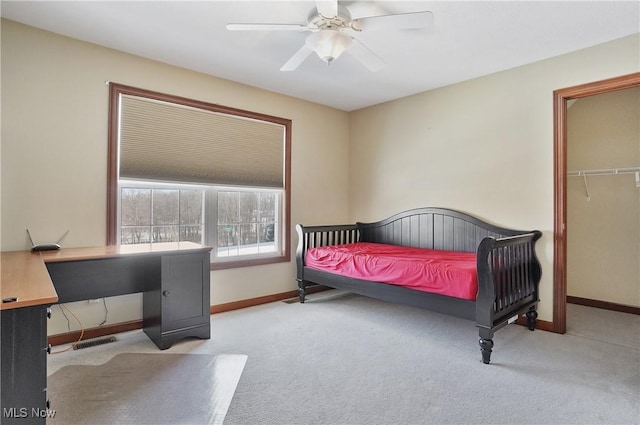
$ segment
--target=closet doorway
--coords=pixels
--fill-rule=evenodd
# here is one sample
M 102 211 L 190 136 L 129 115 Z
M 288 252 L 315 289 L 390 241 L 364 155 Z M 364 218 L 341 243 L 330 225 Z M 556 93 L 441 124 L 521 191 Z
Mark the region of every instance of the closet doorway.
M 560 333 L 566 333 L 567 268 L 567 178 L 567 144 L 567 119 L 569 102 L 580 98 L 632 88 L 640 87 L 640 72 L 628 75 L 562 89 L 554 91 L 554 262 L 553 291 L 554 295 L 553 316 L 553 331 Z

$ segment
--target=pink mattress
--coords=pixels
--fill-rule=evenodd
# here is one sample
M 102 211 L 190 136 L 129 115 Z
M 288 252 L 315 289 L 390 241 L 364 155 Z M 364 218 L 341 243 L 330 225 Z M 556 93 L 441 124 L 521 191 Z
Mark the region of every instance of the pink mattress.
M 327 246 L 309 249 L 306 255 L 306 267 L 359 279 L 398 285 L 418 290 L 471 300 L 475 300 L 477 292 L 476 253 L 445 251 L 364 242 L 360 243 Z

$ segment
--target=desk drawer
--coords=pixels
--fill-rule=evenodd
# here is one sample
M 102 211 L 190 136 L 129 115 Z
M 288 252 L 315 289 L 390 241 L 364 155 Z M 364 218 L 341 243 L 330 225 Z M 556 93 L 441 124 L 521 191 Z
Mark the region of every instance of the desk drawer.
M 117 258 L 63 262 L 55 262 L 47 263 L 47 267 L 59 298 L 59 303 L 63 303 L 135 293 L 144 292 L 148 281 L 151 277 L 151 270 L 153 263 L 152 258 L 142 258 L 126 257 L 124 258 Z

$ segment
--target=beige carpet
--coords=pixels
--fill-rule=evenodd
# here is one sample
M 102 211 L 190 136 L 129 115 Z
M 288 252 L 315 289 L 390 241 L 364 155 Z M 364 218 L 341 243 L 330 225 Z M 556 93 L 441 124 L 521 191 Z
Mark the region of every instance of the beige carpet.
M 513 424 L 640 425 L 640 316 L 568 304 L 567 334 L 562 335 L 511 325 L 497 332 L 491 365 L 483 365 L 477 341 L 478 333 L 473 322 L 335 291 L 311 294 L 306 304 L 278 302 L 211 315 L 212 340 L 187 339 L 174 345 L 168 352 L 212 356 L 224 353 L 242 353 L 249 356 L 224 418 L 224 425 L 371 425 Z M 81 350 L 72 350 L 48 357 L 49 389 L 59 420 L 47 424 L 88 423 L 169 423 L 174 416 L 154 420 L 153 408 L 163 408 L 165 403 L 175 405 L 174 394 L 165 395 L 149 390 L 139 403 L 123 401 L 119 417 L 78 391 L 68 390 L 73 399 L 63 408 L 58 401 L 58 373 L 71 365 L 101 365 L 120 353 L 162 354 L 141 329 L 118 334 L 118 341 Z M 188 419 L 190 403 L 177 408 L 178 423 L 206 423 L 207 419 Z M 200 375 L 188 385 L 179 384 L 179 388 L 198 389 Z M 91 381 L 97 387 L 99 378 L 79 376 L 75 379 Z M 105 413 L 89 415 L 96 404 Z M 148 397 L 155 399 L 150 409 Z
M 119 424 L 222 424 L 248 356 L 242 355 L 175 354 L 125 353 L 117 355 L 103 365 L 72 365 L 63 367 L 48 377 L 48 393 L 55 416 L 47 420 L 47 424 Z

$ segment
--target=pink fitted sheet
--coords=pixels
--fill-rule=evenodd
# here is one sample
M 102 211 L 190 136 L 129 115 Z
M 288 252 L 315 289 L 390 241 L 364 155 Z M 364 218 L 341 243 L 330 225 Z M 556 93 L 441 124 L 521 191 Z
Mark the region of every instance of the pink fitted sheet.
M 362 242 L 358 243 L 327 246 L 308 249 L 306 256 L 306 267 L 359 279 L 398 285 L 418 290 L 471 300 L 476 300 L 477 288 L 476 253 L 469 253 L 437 250 L 373 243 Z

